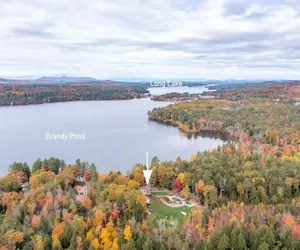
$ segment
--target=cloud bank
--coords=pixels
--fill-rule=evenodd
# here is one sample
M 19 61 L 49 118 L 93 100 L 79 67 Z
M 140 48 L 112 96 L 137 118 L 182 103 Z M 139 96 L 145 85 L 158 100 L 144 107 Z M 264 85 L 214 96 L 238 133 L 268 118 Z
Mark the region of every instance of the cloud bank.
M 0 32 L 0 76 L 9 78 L 69 75 L 76 76 L 89 76 L 104 79 L 133 78 L 212 78 L 216 79 L 229 78 L 261 79 L 282 78 L 293 79 L 300 78 L 300 5 L 298 0 L 193 0 L 189 1 L 171 0 L 102 0 L 98 1 L 66 0 L 59 1 L 47 0 L 0 0 L 1 5 L 0 12 L 1 19 Z

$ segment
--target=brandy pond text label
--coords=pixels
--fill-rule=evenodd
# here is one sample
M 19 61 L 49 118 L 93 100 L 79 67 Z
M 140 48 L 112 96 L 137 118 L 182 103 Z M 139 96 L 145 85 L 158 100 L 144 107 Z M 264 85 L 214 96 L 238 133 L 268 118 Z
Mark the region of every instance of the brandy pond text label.
M 45 137 L 47 141 L 48 140 L 61 140 L 65 141 L 72 140 L 85 140 L 86 138 L 86 134 L 84 133 L 80 134 L 82 133 L 46 133 Z

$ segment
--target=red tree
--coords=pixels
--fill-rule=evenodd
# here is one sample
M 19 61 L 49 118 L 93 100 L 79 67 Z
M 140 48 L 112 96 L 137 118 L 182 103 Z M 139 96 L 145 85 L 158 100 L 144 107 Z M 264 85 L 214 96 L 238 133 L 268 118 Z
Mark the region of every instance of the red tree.
M 83 176 L 85 181 L 88 182 L 89 182 L 91 177 L 89 172 L 87 171 L 86 171 Z
M 294 226 L 293 230 L 292 230 L 295 237 L 295 238 L 299 240 L 300 238 L 300 225 L 295 225 L 297 226 Z
M 178 178 L 176 178 L 175 181 L 175 185 L 177 192 L 180 192 L 181 191 L 183 187 L 182 188 L 182 184 Z

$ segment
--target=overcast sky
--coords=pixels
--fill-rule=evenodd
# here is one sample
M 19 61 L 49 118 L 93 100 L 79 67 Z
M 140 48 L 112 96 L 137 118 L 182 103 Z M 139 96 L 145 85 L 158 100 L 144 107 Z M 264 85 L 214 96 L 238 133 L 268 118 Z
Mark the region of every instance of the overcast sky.
M 30 78 L 44 76 L 89 76 L 103 79 L 134 78 L 192 79 L 203 78 L 219 79 L 226 78 L 269 79 L 273 78 L 300 79 L 300 0 L 139 0 L 19 0 L 0 0 L 0 76 L 10 78 L 23 77 Z

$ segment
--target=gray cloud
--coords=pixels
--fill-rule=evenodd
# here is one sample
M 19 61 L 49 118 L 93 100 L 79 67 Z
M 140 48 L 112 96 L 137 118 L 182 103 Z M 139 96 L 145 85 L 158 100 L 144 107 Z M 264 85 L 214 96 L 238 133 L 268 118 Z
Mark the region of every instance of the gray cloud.
M 251 7 L 256 6 L 260 7 L 253 12 L 247 17 L 255 18 L 259 18 L 264 17 L 273 9 L 277 9 L 281 7 L 282 6 L 289 6 L 294 8 L 298 8 L 299 6 L 299 1 L 297 0 L 250 0 L 252 1 L 246 0 L 225 0 L 223 6 L 223 11 L 224 15 L 229 16 L 241 15 L 245 15 L 246 13 Z
M 239 15 L 243 15 L 249 6 L 250 5 L 246 3 L 246 1 L 235 0 L 233 1 L 229 1 L 228 3 L 224 4 L 224 13 L 226 16 Z
M 166 77 L 213 78 L 217 76 L 221 78 L 267 78 L 278 77 L 299 78 L 300 38 L 300 9 L 298 0 L 213 0 L 203 1 L 158 0 L 88 1 L 88 3 L 76 0 L 57 1 L 54 5 L 52 0 L 27 0 L 26 4 L 20 0 L 4 1 L 0 11 L 0 15 L 4 17 L 0 27 L 0 76 L 11 77 L 53 75 L 82 75 L 103 78 L 125 77 L 129 78 L 142 77 Z
M 32 29 L 16 28 L 11 30 L 12 34 L 18 37 L 18 36 L 25 37 L 29 36 L 30 37 L 48 38 L 52 37 L 54 36 L 50 33 L 45 31 Z

